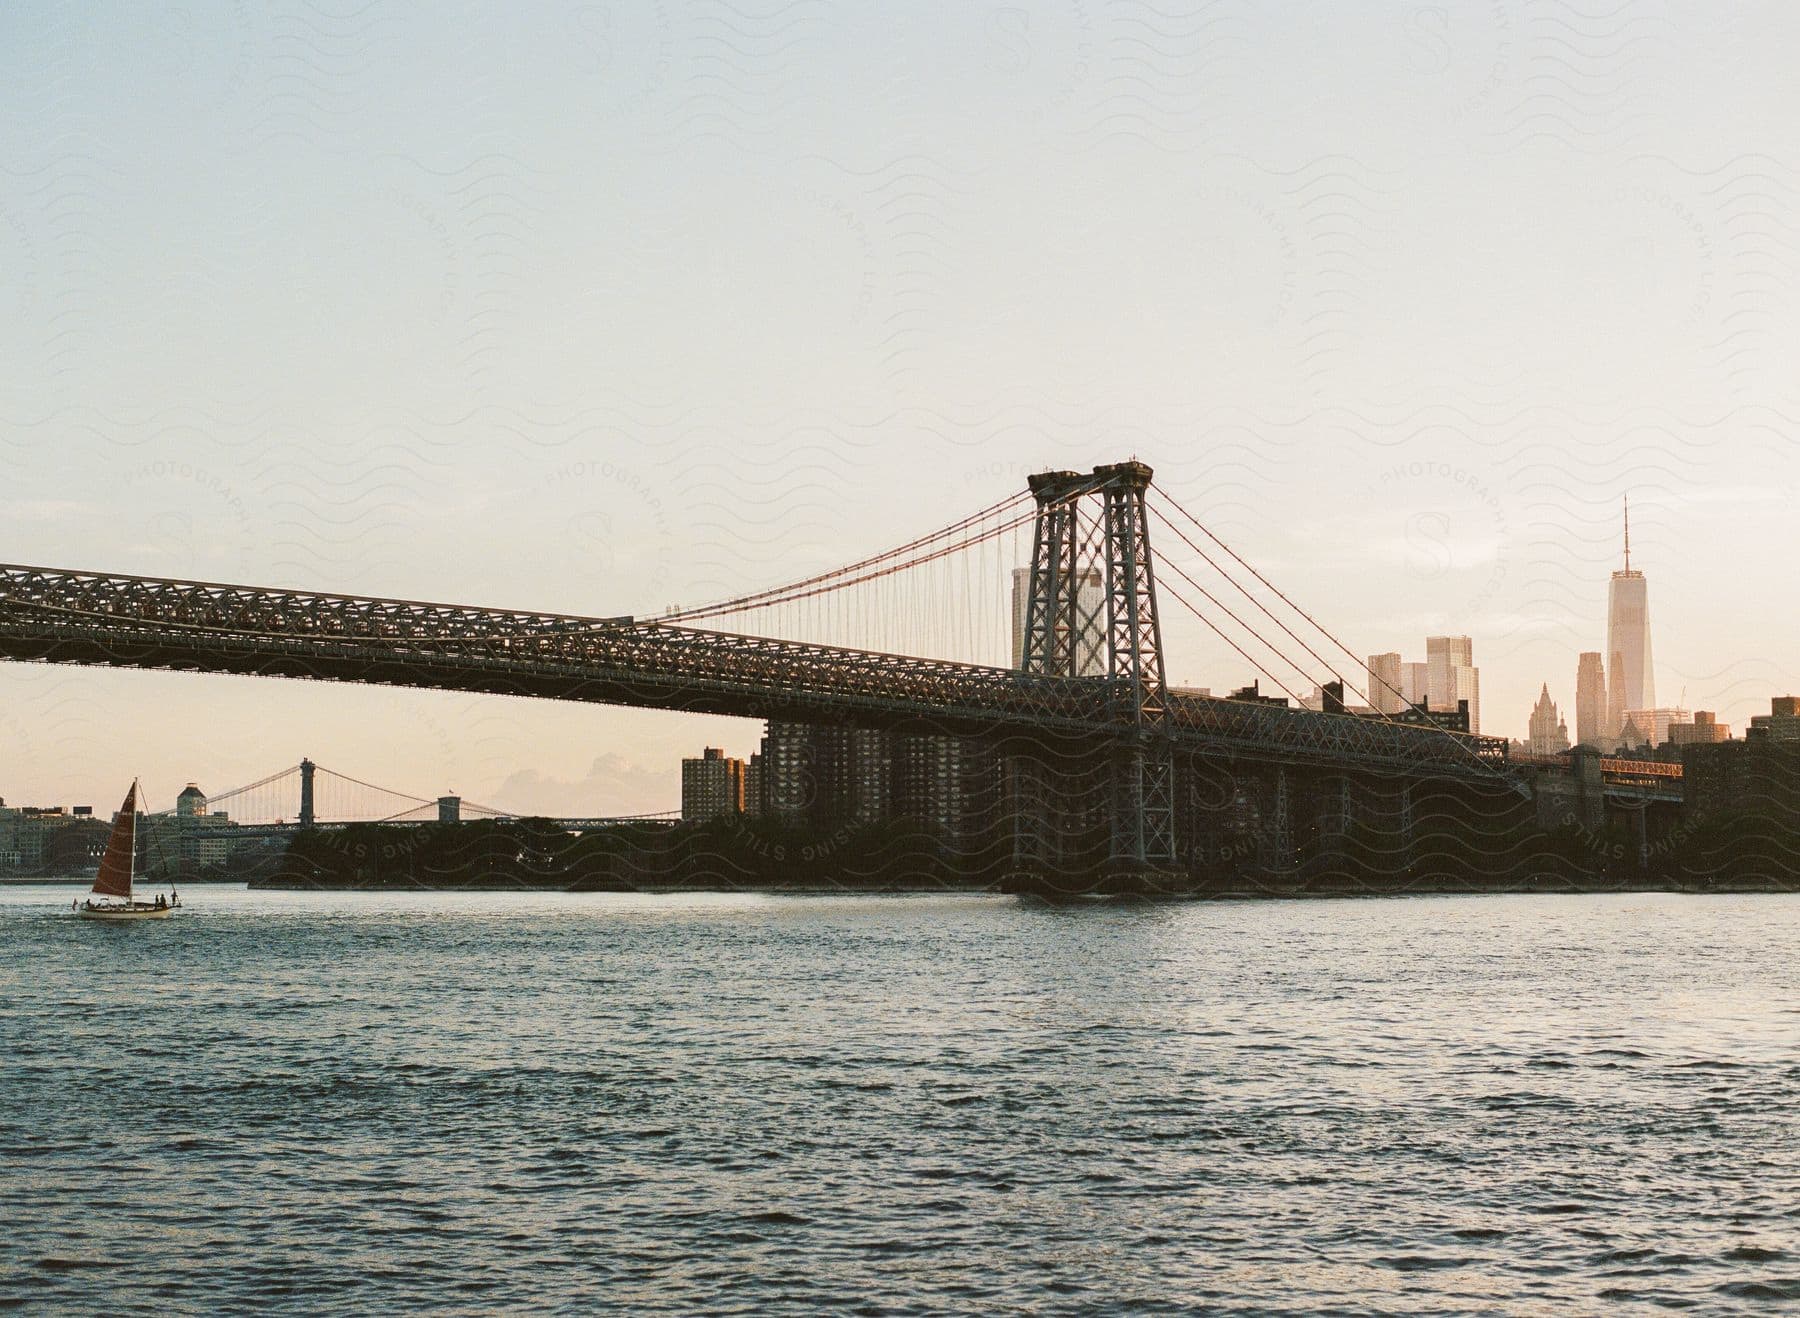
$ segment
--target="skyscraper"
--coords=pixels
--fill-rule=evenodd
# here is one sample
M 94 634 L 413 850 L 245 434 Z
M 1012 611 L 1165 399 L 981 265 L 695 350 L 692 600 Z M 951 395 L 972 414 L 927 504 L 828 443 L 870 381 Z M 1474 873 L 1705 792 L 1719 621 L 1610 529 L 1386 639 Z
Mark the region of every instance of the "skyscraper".
M 1422 662 L 1403 662 L 1401 688 L 1407 707 L 1423 706 L 1429 697 L 1429 665 Z
M 1599 652 L 1585 652 L 1580 655 L 1576 683 L 1576 739 L 1578 744 L 1600 747 L 1605 736 L 1608 713 L 1607 687 L 1603 657 Z
M 1369 656 L 1367 663 L 1368 683 L 1366 690 L 1372 708 L 1379 713 L 1389 715 L 1397 714 L 1405 707 L 1402 656 L 1397 652 Z
M 1546 682 L 1530 718 L 1528 740 L 1528 748 L 1531 754 L 1542 756 L 1556 755 L 1569 748 L 1567 724 L 1560 718 L 1558 708 L 1550 696 Z
M 1625 507 L 1624 541 L 1625 557 L 1623 570 L 1613 571 L 1609 591 L 1607 654 L 1608 702 L 1606 736 L 1618 736 L 1628 712 L 1655 708 L 1652 647 L 1645 574 L 1631 569 L 1628 498 Z
M 1480 732 L 1479 672 L 1472 663 L 1472 639 L 1466 636 L 1452 637 L 1427 637 L 1427 692 L 1430 709 L 1435 713 L 1455 712 L 1461 700 L 1469 703 L 1469 732 Z
M 1099 569 L 1089 568 L 1082 572 L 1077 592 L 1077 604 L 1086 621 L 1077 644 L 1077 673 L 1085 676 L 1104 675 L 1107 667 L 1106 633 L 1107 621 L 1107 604 L 1104 582 Z M 1012 668 L 1022 668 L 1031 589 L 1031 568 L 1016 568 L 1013 572 L 1012 596 Z

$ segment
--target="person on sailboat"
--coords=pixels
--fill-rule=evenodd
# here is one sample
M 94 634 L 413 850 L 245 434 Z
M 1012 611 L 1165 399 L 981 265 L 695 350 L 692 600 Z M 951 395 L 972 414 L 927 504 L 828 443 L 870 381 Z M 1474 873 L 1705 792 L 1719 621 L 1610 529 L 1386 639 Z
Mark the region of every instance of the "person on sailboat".
M 174 912 L 170 900 L 162 897 L 134 899 L 133 893 L 140 812 L 140 784 L 134 781 L 118 811 L 88 898 L 75 913 L 84 918 L 117 922 L 152 918 L 165 920 Z

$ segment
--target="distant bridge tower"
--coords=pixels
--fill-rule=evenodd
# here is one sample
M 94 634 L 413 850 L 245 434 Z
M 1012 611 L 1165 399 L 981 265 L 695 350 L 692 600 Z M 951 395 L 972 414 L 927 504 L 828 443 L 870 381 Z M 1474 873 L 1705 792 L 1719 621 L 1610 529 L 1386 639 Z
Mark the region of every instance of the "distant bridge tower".
M 1064 471 L 1036 474 L 1027 481 L 1038 504 L 1021 668 L 1028 673 L 1105 682 L 1105 699 L 1124 729 L 1109 751 L 1104 771 L 1108 799 L 1109 867 L 1137 872 L 1175 866 L 1173 755 L 1167 724 L 1167 694 L 1145 497 L 1153 475 L 1149 466 L 1135 461 L 1095 468 L 1090 475 Z M 1044 855 L 1044 839 L 1030 836 L 1035 823 L 1021 818 L 1016 858 L 1025 866 Z M 1096 634 L 1103 634 L 1104 670 L 1098 677 L 1084 670 L 1083 657 Z M 1025 786 L 1021 799 L 1054 794 L 1055 765 Z M 1100 617 L 1091 590 L 1084 599 L 1082 585 L 1098 571 L 1104 576 L 1104 617 Z
M 316 822 L 314 787 L 316 765 L 304 757 L 300 765 L 301 793 L 299 824 L 303 827 L 313 827 Z

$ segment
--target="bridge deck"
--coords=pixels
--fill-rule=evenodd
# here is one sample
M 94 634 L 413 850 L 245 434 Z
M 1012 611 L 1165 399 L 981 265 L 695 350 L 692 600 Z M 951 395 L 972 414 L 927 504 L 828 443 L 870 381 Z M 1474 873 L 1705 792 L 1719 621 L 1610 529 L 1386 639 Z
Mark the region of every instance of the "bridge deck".
M 1084 741 L 1124 734 L 1117 696 L 1106 680 L 1029 675 L 1014 670 L 808 644 L 643 622 L 0 564 L 0 659 L 242 674 L 473 691 L 741 716 Z M 1219 699 L 1170 697 L 1166 733 L 1182 752 L 1443 778 L 1512 782 L 1503 741 L 1348 716 Z

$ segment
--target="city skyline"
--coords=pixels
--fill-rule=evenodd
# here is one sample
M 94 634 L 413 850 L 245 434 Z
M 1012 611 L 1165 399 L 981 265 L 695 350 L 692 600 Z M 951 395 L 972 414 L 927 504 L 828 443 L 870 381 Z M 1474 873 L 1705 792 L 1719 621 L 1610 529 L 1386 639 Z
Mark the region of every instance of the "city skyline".
M 1575 675 L 1576 743 L 1609 749 L 1618 743 L 1663 745 L 1668 739 L 1670 726 L 1693 720 L 1690 708 L 1656 706 L 1654 647 L 1646 573 L 1631 567 L 1630 498 L 1626 495 L 1622 504 L 1622 566 L 1611 573 L 1608 586 L 1605 651 L 1583 651 L 1578 657 Z M 1540 719 L 1549 690 L 1548 679 L 1533 714 L 1527 741 L 1535 746 L 1545 739 Z

